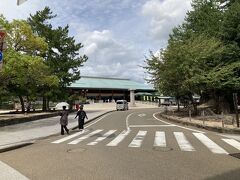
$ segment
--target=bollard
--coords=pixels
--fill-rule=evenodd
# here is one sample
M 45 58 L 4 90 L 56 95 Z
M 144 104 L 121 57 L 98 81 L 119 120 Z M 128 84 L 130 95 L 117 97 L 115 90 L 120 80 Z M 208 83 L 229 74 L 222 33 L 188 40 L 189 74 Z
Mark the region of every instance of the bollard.
M 168 112 L 168 108 L 169 107 L 165 106 L 165 111 L 166 115 Z
M 189 119 L 191 123 L 191 108 L 189 111 Z
M 224 120 L 222 118 L 222 126 L 224 129 Z

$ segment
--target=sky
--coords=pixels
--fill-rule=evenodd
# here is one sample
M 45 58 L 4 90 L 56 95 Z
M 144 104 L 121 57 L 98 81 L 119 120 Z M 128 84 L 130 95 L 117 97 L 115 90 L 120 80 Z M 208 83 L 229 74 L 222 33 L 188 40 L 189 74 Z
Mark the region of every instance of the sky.
M 144 83 L 148 75 L 143 68 L 145 57 L 149 55 L 149 51 L 156 53 L 162 48 L 166 48 L 168 38 L 172 28 L 182 23 L 187 11 L 191 10 L 191 0 L 29 0 L 17 7 L 17 0 L 0 0 L 0 14 L 3 14 L 8 20 L 17 19 L 24 19 L 28 18 L 30 14 L 35 14 L 36 11 L 44 9 L 46 5 L 58 16 L 52 20 L 53 26 L 64 26 L 69 25 L 70 35 L 75 37 L 76 42 L 81 42 L 84 46 L 80 51 L 81 54 L 86 54 L 89 59 L 80 70 L 82 76 L 95 76 L 106 77 L 125 78 Z

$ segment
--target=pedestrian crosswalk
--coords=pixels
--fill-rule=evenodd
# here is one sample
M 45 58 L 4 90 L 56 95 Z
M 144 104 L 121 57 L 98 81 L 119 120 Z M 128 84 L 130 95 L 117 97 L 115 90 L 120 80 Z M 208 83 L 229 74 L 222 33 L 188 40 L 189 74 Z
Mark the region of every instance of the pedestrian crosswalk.
M 193 147 L 186 138 L 184 134 L 181 132 L 174 132 L 174 135 L 181 150 L 184 151 L 195 151 L 195 149 Z
M 108 130 L 98 129 L 96 130 L 84 130 L 54 141 L 51 143 L 58 144 L 65 142 L 70 145 L 75 145 L 81 143 L 81 142 L 89 146 L 94 146 L 100 143 L 105 143 L 103 144 L 109 147 L 119 146 L 129 135 L 130 139 L 128 147 L 131 148 L 140 148 L 148 135 L 148 132 L 145 130 L 134 131 L 128 130 L 119 131 L 115 129 L 116 130 Z M 197 151 L 199 147 L 194 147 L 192 143 L 194 141 L 198 141 L 199 144 L 201 144 L 211 152 L 215 154 L 229 154 L 224 148 L 219 145 L 219 141 L 221 145 L 225 144 L 224 147 L 229 146 L 233 147 L 236 150 L 240 150 L 240 142 L 233 139 L 227 139 L 225 138 L 218 140 L 217 139 L 218 143 L 215 142 L 205 134 L 193 132 L 194 133 L 187 133 L 187 135 L 182 132 L 169 132 L 167 133 L 163 131 L 155 131 L 152 138 L 154 147 L 159 147 L 161 148 L 168 147 L 168 137 L 173 137 L 169 135 L 172 133 L 176 143 L 180 150 L 186 152 Z M 87 141 L 85 143 L 81 141 Z M 94 136 L 96 138 L 93 140 Z M 190 143 L 189 138 L 191 141 Z
M 147 131 L 139 131 L 138 133 L 133 140 L 129 145 L 129 147 L 140 147 L 143 141 L 143 140 L 147 133 Z
M 194 136 L 198 139 L 208 148 L 214 153 L 221 154 L 229 154 L 226 151 L 214 142 L 205 135 L 200 133 L 193 133 Z

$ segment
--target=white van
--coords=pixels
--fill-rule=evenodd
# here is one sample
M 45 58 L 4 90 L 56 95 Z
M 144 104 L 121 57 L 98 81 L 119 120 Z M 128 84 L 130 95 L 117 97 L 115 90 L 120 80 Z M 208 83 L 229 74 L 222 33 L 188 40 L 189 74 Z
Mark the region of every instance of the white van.
M 116 108 L 117 112 L 119 110 L 128 110 L 128 102 L 125 100 L 117 100 L 116 103 Z

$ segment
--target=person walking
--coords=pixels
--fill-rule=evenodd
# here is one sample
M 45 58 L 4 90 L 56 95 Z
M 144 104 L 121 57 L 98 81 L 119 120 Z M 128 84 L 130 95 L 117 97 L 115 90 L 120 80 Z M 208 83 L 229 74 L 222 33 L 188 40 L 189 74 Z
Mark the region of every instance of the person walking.
M 79 111 L 77 113 L 75 118 L 79 117 L 78 118 L 78 126 L 79 130 L 83 130 L 84 128 L 84 119 L 87 118 L 88 119 L 86 112 L 83 110 L 83 105 L 81 105 Z
M 61 135 L 64 135 L 64 128 L 67 133 L 68 135 L 69 133 L 69 129 L 67 128 L 68 122 L 68 116 L 69 114 L 67 110 L 66 111 L 66 106 L 63 106 L 63 111 L 60 112 L 60 116 L 61 116 L 60 120 L 61 128 Z

